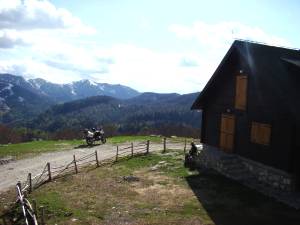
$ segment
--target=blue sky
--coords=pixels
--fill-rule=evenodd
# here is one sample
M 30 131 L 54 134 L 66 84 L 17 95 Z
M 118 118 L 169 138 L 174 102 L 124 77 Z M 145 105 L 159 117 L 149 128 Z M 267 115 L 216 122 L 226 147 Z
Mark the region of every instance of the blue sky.
M 300 48 L 300 31 L 298 21 L 300 21 L 300 1 L 213 1 L 187 0 L 183 1 L 157 0 L 145 1 L 139 0 L 51 0 L 47 1 L 27 0 L 0 0 L 0 72 L 8 72 L 29 78 L 40 77 L 52 82 L 61 83 L 70 82 L 81 79 L 90 79 L 97 82 L 116 83 L 127 85 L 141 91 L 169 92 L 186 93 L 200 91 L 206 83 L 235 38 L 240 38 L 263 42 L 273 45 L 281 45 L 291 47 Z

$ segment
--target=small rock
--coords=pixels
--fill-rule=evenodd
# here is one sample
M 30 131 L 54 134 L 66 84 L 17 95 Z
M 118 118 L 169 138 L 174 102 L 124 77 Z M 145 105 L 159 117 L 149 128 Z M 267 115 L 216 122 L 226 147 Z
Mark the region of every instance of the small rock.
M 156 165 L 152 167 L 151 166 L 150 171 L 155 171 L 159 169 L 159 165 Z
M 70 216 L 74 214 L 71 212 L 65 212 L 64 215 L 65 217 L 69 217 Z
M 72 222 L 76 222 L 78 219 L 74 218 L 71 219 Z
M 124 176 L 123 179 L 124 181 L 131 182 L 138 182 L 140 179 L 137 177 L 131 175 L 129 176 Z

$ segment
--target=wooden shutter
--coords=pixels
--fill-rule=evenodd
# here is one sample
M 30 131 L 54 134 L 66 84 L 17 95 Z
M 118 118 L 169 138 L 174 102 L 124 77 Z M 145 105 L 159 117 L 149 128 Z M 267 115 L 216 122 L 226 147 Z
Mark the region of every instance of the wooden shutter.
M 251 142 L 264 145 L 268 145 L 270 144 L 271 130 L 271 125 L 262 123 L 252 122 L 251 129 Z
M 242 110 L 246 110 L 247 98 L 247 76 L 243 75 L 238 75 L 236 78 L 236 87 L 235 104 L 235 108 L 238 109 Z
M 231 152 L 233 148 L 234 140 L 235 121 L 235 117 L 232 115 L 222 114 L 221 122 L 220 137 L 220 148 L 227 152 Z

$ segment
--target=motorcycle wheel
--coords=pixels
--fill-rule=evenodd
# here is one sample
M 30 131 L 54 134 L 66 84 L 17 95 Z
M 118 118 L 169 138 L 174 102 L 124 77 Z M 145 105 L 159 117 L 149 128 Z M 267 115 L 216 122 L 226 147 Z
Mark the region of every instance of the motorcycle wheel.
M 102 145 L 103 144 L 107 143 L 106 142 L 106 138 L 105 137 L 101 138 Z
M 87 146 L 88 144 L 89 146 L 93 145 L 93 140 L 91 139 L 86 139 Z

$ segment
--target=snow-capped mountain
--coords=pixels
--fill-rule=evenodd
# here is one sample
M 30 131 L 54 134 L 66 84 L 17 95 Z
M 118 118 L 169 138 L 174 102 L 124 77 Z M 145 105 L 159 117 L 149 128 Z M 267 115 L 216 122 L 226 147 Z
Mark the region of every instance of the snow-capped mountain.
M 87 80 L 82 80 L 67 84 L 58 84 L 52 83 L 40 78 L 35 79 L 31 79 L 27 81 L 21 76 L 16 76 L 8 74 L 0 74 L 0 93 L 5 92 L 4 99 L 13 86 L 18 86 L 28 90 L 36 94 L 49 97 L 51 99 L 56 102 L 65 102 L 84 98 L 92 96 L 104 95 L 113 97 L 121 99 L 126 99 L 134 97 L 139 95 L 139 92 L 129 87 L 121 85 L 113 85 L 105 83 L 97 83 Z
M 47 96 L 41 94 L 36 90 L 28 83 L 21 77 L 16 77 L 8 75 L 0 76 L 0 122 L 11 124 L 22 123 L 22 120 L 32 118 L 40 113 L 55 103 L 54 101 Z
M 122 85 L 114 85 L 103 83 L 97 83 L 87 80 L 83 80 L 67 84 L 55 84 L 39 78 L 35 79 L 26 80 L 22 77 L 9 74 L 0 74 L 0 122 L 9 122 L 19 116 L 21 119 L 21 114 L 27 114 L 26 118 L 36 115 L 50 106 L 54 104 L 66 102 L 81 99 L 92 96 L 104 95 L 122 99 L 126 99 L 140 95 L 138 91 Z M 19 115 L 14 117 L 14 114 Z
M 113 85 L 105 83 L 97 83 L 87 80 L 82 80 L 68 84 L 56 84 L 46 81 L 42 79 L 38 78 L 39 79 L 34 79 L 28 80 L 32 87 L 41 92 L 41 94 L 47 95 L 55 101 L 60 102 L 65 102 L 84 98 L 92 96 L 96 96 L 101 95 L 109 96 L 121 99 L 127 99 L 139 95 L 139 92 L 133 89 L 126 86 L 120 85 Z

